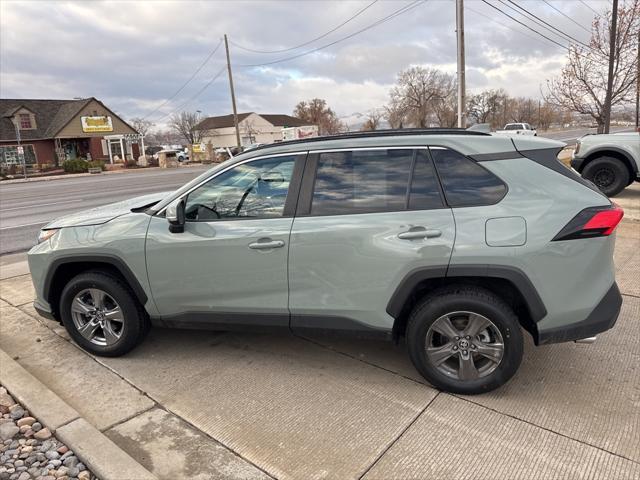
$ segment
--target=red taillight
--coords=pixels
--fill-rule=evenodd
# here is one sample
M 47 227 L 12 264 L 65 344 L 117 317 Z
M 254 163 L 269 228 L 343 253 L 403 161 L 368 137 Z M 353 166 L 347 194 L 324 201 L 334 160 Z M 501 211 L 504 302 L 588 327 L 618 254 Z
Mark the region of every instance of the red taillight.
M 623 217 L 624 211 L 615 202 L 612 206 L 600 207 L 591 207 L 583 210 L 570 221 L 553 239 L 553 241 L 598 237 L 611 235 Z
M 602 235 L 611 235 L 623 217 L 624 213 L 622 209 L 616 206 L 613 209 L 596 213 L 583 227 L 584 230 L 602 230 Z

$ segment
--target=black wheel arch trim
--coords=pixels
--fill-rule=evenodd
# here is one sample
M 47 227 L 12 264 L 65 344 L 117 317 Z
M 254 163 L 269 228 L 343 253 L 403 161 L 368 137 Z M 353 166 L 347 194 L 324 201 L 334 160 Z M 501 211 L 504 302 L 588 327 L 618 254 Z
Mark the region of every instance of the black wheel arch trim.
M 503 279 L 512 283 L 522 296 L 533 321 L 538 322 L 547 315 L 547 310 L 535 287 L 525 273 L 517 267 L 488 265 L 489 264 L 469 265 L 456 265 L 425 267 L 418 268 L 408 273 L 402 280 L 389 301 L 386 310 L 392 317 L 397 318 L 401 315 L 403 308 L 415 289 L 422 281 L 430 279 L 464 277 L 489 278 Z
M 638 166 L 636 162 L 630 153 L 618 147 L 612 146 L 604 146 L 589 151 L 586 157 L 581 157 L 585 160 L 581 166 L 584 168 L 589 162 L 594 159 L 594 155 L 601 154 L 600 156 L 606 156 L 606 153 L 609 151 L 617 153 L 623 156 L 628 162 L 632 170 L 632 174 L 638 174 Z
M 129 285 L 137 299 L 143 306 L 147 303 L 148 297 L 137 278 L 124 261 L 119 256 L 104 254 L 94 255 L 73 255 L 60 257 L 52 262 L 46 274 L 44 282 L 44 296 L 48 303 L 51 299 L 52 283 L 54 278 L 60 267 L 71 264 L 94 263 L 100 263 L 109 265 L 118 271 Z

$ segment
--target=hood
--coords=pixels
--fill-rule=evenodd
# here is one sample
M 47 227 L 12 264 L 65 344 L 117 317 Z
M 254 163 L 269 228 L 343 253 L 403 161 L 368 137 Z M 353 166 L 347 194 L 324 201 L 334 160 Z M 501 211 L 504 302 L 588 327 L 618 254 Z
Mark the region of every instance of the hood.
M 78 226 L 86 226 L 103 224 L 119 216 L 129 213 L 135 209 L 139 209 L 150 206 L 160 201 L 168 196 L 172 191 L 164 192 L 145 195 L 106 205 L 61 217 L 54 220 L 47 224 L 43 229 L 48 229 Z

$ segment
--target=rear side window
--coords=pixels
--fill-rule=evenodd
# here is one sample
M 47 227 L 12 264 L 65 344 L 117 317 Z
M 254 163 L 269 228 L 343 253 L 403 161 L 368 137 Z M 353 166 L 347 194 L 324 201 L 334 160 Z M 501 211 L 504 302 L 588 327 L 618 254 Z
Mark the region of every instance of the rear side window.
M 407 149 L 391 150 L 361 150 L 321 153 L 319 157 L 311 211 L 311 215 L 334 215 L 354 213 L 382 212 L 404 210 L 406 206 L 407 192 L 413 159 L 413 150 Z
M 310 215 L 333 215 L 432 209 L 444 206 L 435 170 L 426 150 L 400 149 L 361 150 L 321 153 L 318 157 L 318 163 Z
M 453 207 L 489 205 L 499 202 L 504 196 L 507 190 L 506 185 L 497 177 L 483 167 L 459 153 L 448 149 L 429 149 L 440 177 L 447 203 Z

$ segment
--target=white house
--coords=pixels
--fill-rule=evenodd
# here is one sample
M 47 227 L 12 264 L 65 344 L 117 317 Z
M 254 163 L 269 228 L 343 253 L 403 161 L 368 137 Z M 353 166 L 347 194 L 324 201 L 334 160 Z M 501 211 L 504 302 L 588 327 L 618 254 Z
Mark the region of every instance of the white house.
M 254 112 L 239 113 L 238 116 L 241 144 L 245 146 L 258 143 L 263 144 L 269 144 L 282 141 L 282 129 L 286 127 L 298 127 L 309 126 L 307 122 L 291 116 L 282 114 L 258 114 Z M 195 126 L 193 130 L 201 132 L 201 142 L 206 144 L 210 142 L 214 148 L 227 147 L 233 147 L 237 145 L 233 114 L 206 118 Z

